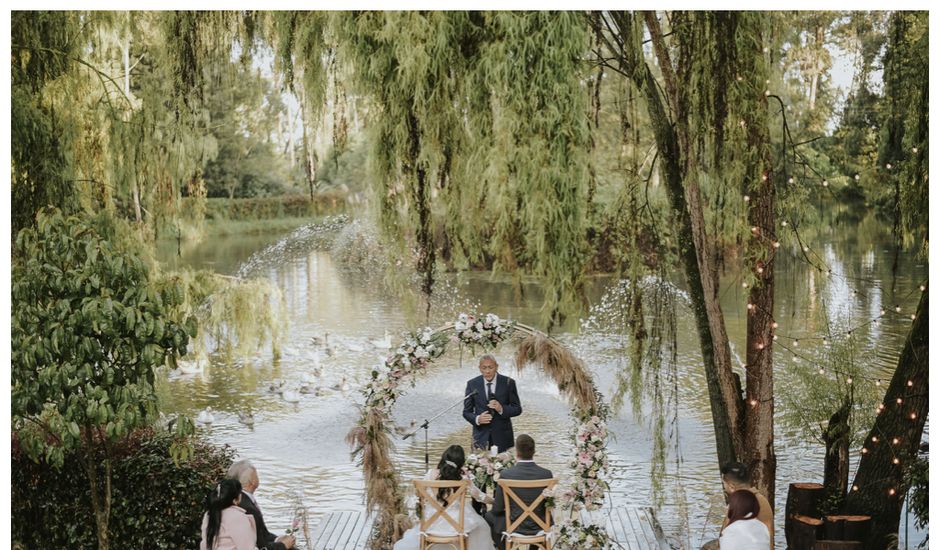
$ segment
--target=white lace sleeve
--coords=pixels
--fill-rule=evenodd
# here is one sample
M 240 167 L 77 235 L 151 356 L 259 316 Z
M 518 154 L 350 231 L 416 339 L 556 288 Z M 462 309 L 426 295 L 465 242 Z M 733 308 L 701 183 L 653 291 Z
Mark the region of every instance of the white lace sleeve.
M 424 479 L 425 480 L 430 481 L 437 480 L 439 477 L 439 472 L 436 468 L 432 468 L 425 474 Z

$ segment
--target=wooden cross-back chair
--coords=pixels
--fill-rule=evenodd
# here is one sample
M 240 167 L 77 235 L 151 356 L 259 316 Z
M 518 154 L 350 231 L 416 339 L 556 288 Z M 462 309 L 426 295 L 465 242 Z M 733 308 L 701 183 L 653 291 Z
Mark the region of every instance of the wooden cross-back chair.
M 424 550 L 431 544 L 444 544 L 449 545 L 457 550 L 467 550 L 467 534 L 464 528 L 464 513 L 465 507 L 463 502 L 469 486 L 469 480 L 441 481 L 413 480 L 418 498 L 424 510 L 432 512 L 428 514 L 422 513 L 419 519 L 420 549 Z M 434 532 L 432 528 L 438 519 L 443 519 L 455 532 Z M 446 499 L 446 505 L 442 505 L 437 498 L 439 488 L 448 488 L 453 489 Z M 447 510 L 455 502 L 460 503 L 457 507 L 457 518 L 453 517 Z
M 503 534 L 505 543 L 505 550 L 510 550 L 522 546 L 531 545 L 546 550 L 551 550 L 552 546 L 550 535 L 552 528 L 552 510 L 546 505 L 544 509 L 544 517 L 539 517 L 536 513 L 536 508 L 546 499 L 545 495 L 541 492 L 531 504 L 527 504 L 514 490 L 519 489 L 525 489 L 538 488 L 544 490 L 552 490 L 559 480 L 553 478 L 538 480 L 517 480 L 499 479 L 497 482 L 502 489 L 505 507 L 506 521 L 506 528 Z M 533 520 L 541 530 L 541 533 L 533 535 L 526 535 L 514 532 L 527 518 Z M 512 522 L 510 501 L 514 501 L 521 511 L 520 515 Z

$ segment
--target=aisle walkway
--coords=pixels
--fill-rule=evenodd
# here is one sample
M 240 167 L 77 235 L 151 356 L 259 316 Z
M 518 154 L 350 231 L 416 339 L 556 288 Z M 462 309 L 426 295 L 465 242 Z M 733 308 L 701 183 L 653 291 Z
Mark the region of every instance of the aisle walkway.
M 582 512 L 582 520 L 588 521 L 600 514 L 606 521 L 607 532 L 626 550 L 670 550 L 652 507 L 617 507 L 592 513 Z M 372 527 L 373 520 L 362 512 L 344 511 L 330 513 L 322 519 L 311 535 L 311 550 L 364 550 Z

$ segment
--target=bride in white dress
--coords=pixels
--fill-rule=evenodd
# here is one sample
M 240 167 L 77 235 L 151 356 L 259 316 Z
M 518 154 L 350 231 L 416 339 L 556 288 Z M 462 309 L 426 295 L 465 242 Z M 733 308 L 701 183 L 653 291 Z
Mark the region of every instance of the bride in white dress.
M 465 500 L 461 502 L 453 502 L 446 512 L 454 518 L 458 517 L 459 511 L 456 506 L 465 505 L 464 516 L 464 528 L 468 535 L 467 550 L 495 550 L 492 540 L 490 526 L 480 515 L 475 512 L 469 502 Z M 445 450 L 436 469 L 431 469 L 425 476 L 425 480 L 457 480 L 462 479 L 462 470 L 465 460 L 464 449 L 458 445 L 452 445 Z M 402 539 L 395 543 L 394 550 L 418 550 L 420 546 L 420 525 L 416 525 L 403 534 Z M 436 533 L 455 533 L 453 528 L 444 518 L 438 518 L 430 529 Z M 474 499 L 481 502 L 486 501 L 491 502 L 491 497 L 488 497 L 471 483 L 470 493 Z M 447 545 L 430 545 L 430 549 L 447 548 L 452 548 Z M 433 512 L 428 505 L 424 511 L 425 517 L 431 516 Z

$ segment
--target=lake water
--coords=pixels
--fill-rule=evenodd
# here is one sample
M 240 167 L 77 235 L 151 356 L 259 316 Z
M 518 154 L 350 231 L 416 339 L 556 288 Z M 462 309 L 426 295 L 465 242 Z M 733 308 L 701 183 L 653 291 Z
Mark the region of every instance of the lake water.
M 196 376 L 164 375 L 159 385 L 164 410 L 193 415 L 210 405 L 215 412 L 216 423 L 203 430 L 211 441 L 232 446 L 258 466 L 261 486 L 257 494 L 270 529 L 281 532 L 288 527 L 295 502 L 301 498 L 315 521 L 332 510 L 363 510 L 362 470 L 352 461 L 344 437 L 359 416 L 356 405 L 364 400 L 357 390 L 384 352 L 368 344 L 389 332 L 395 346 L 404 332 L 452 321 L 458 311 L 489 312 L 535 326 L 540 326 L 540 288 L 527 282 L 521 297 L 509 278 L 482 273 L 442 276 L 446 290 L 426 324 L 421 307 L 386 290 L 375 278 L 342 268 L 327 244 L 334 233 L 326 232 L 313 239 L 301 230 L 300 236 L 276 235 L 217 237 L 177 253 L 175 241 L 159 251 L 169 265 L 186 265 L 267 278 L 280 287 L 289 311 L 289 327 L 280 359 L 274 360 L 269 350 L 244 361 L 214 357 L 206 373 Z M 881 224 L 869 216 L 847 222 L 835 219 L 807 243 L 832 272 L 829 276 L 813 270 L 785 239 L 777 263 L 776 317 L 780 322 L 781 342 L 798 354 L 775 348 L 775 387 L 786 388 L 793 368 L 814 369 L 826 346 L 821 339 L 828 322 L 835 333 L 866 324 L 884 308 L 888 313 L 881 321 L 854 330 L 859 360 L 870 379 L 890 377 L 919 298 L 919 286 L 927 277 L 926 260 L 903 254 L 895 279 L 891 274 L 893 247 Z M 655 461 L 650 403 L 645 402 L 636 417 L 629 404 L 611 415 L 611 462 L 609 506 L 663 503 L 657 513 L 673 545 L 693 549 L 717 534 L 724 508 L 699 345 L 690 311 L 681 301 L 683 283 L 677 273 L 677 381 L 663 373 L 668 387 L 676 387 L 675 404 L 667 403 L 665 460 Z M 511 343 L 496 349 L 501 371 L 517 379 L 524 413 L 514 421 L 516 433 L 529 432 L 537 442 L 537 461 L 565 477 L 572 452 L 568 434 L 573 425 L 556 386 L 535 369 L 515 372 Z M 612 395 L 617 372 L 626 367 L 625 340 L 601 319 L 612 308 L 611 292 L 619 283 L 610 277 L 594 277 L 588 286 L 595 320 L 572 319 L 555 335 L 585 361 L 602 393 Z M 430 372 L 399 400 L 392 415 L 399 426 L 419 421 L 460 400 L 466 380 L 478 374 L 473 357 L 453 351 L 436 362 Z M 778 547 L 783 547 L 783 510 L 788 482 L 822 480 L 823 447 L 780 419 L 776 425 Z M 325 388 L 347 379 L 352 391 L 328 391 L 322 396 L 304 395 L 298 404 L 287 403 L 266 388 L 276 379 L 298 384 L 303 373 L 312 371 L 313 338 L 328 332 L 335 354 L 322 360 Z M 734 352 L 744 343 L 747 295 L 736 272 L 723 276 L 722 304 Z M 456 408 L 433 423 L 428 436 L 432 464 L 447 444 L 468 444 L 470 428 Z M 424 474 L 424 439 L 420 436 L 396 443 L 395 456 L 404 481 Z M 256 416 L 253 429 L 239 423 L 237 413 L 250 409 Z M 914 531 L 911 516 L 909 542 L 911 549 L 926 535 Z M 778 398 L 778 418 L 787 406 Z M 906 535 L 902 514 L 902 549 Z

